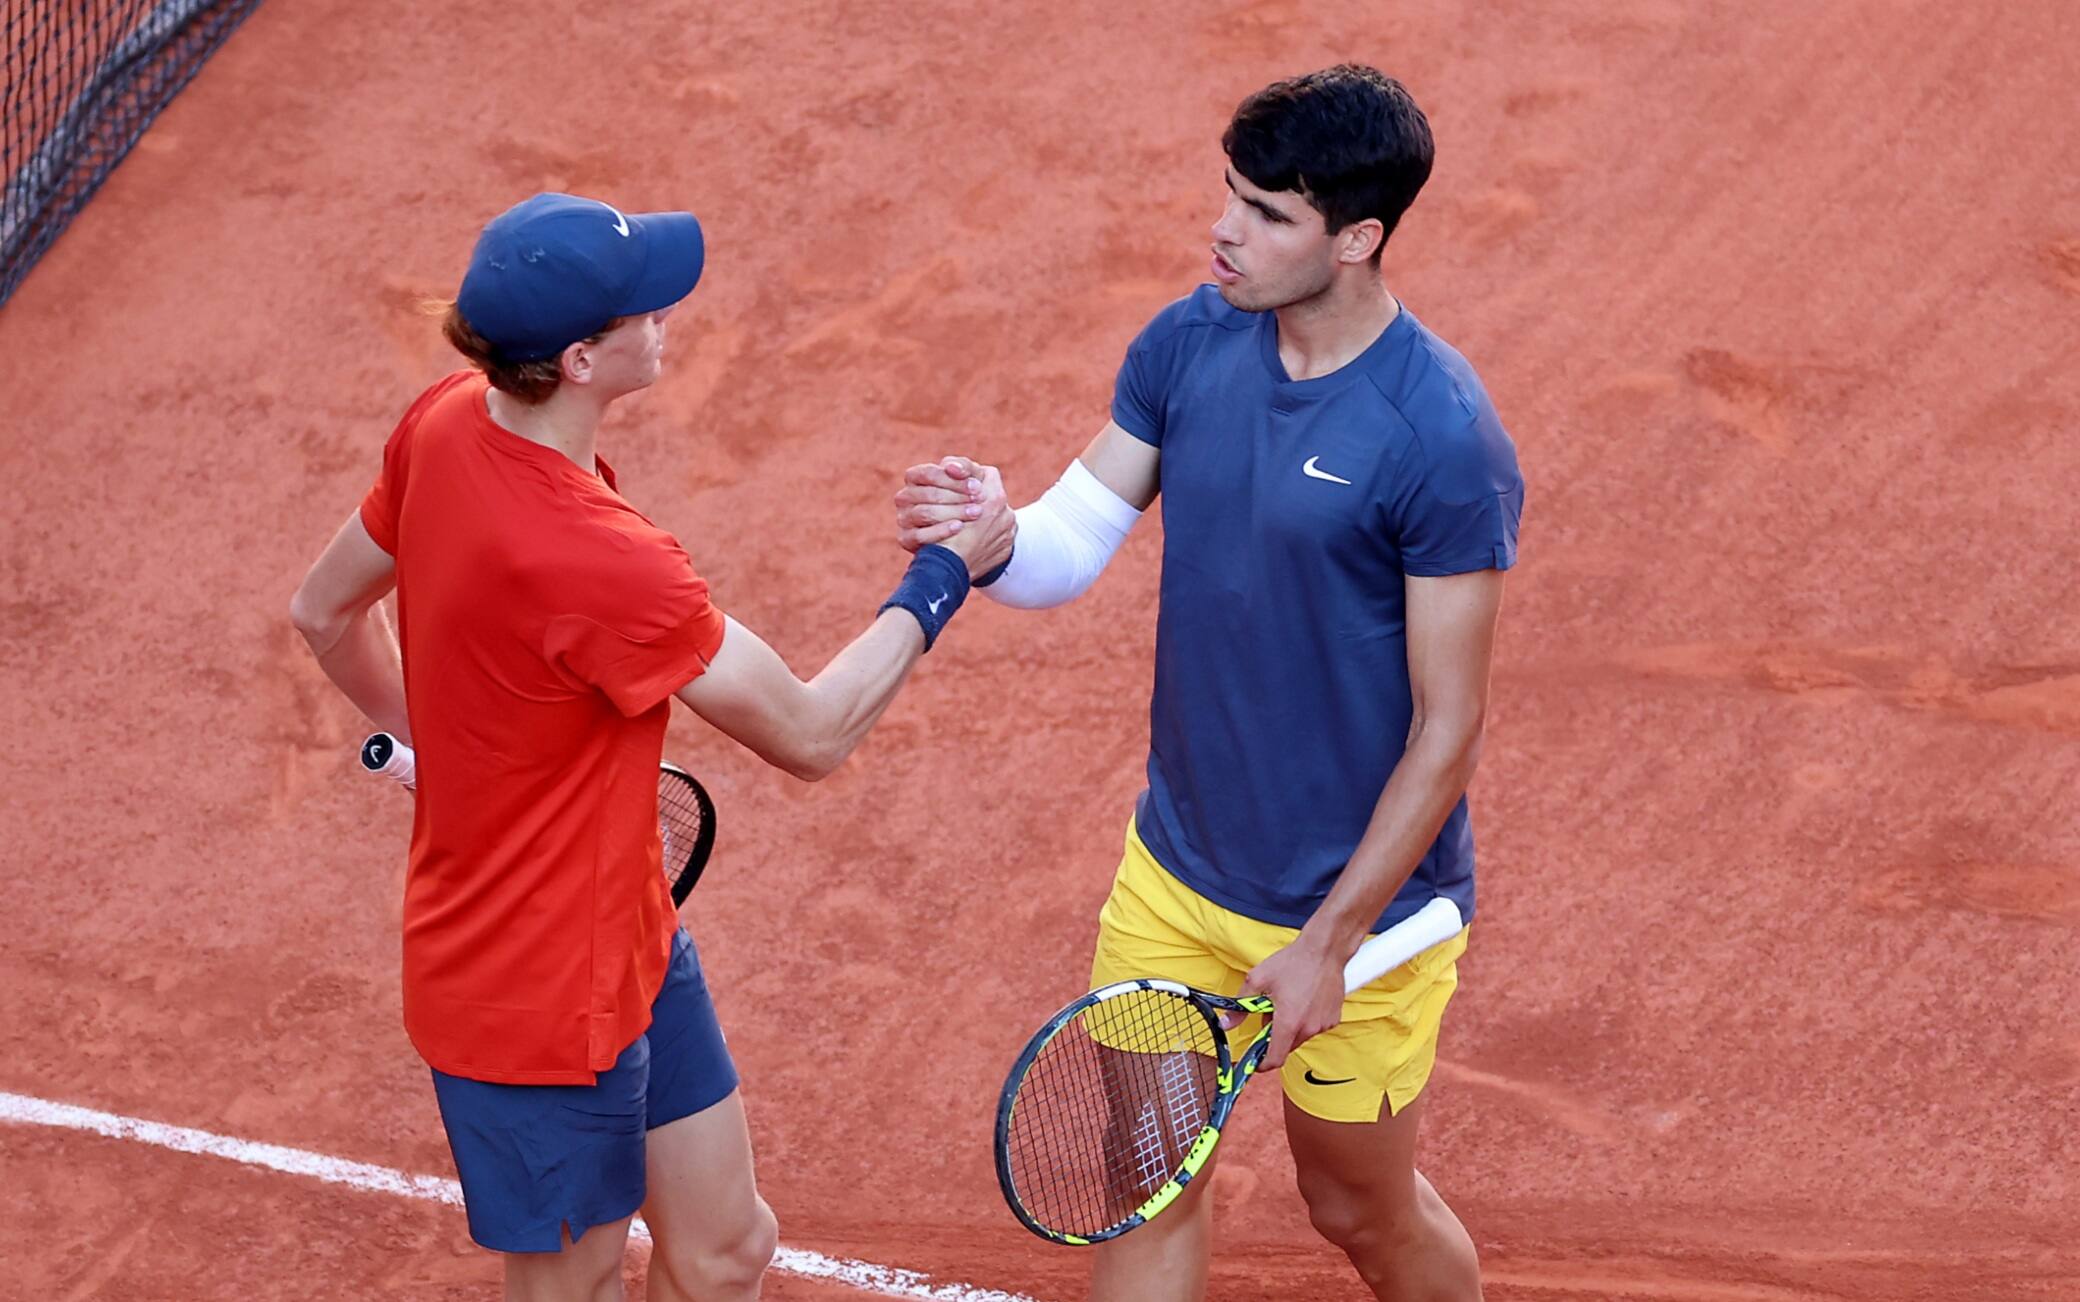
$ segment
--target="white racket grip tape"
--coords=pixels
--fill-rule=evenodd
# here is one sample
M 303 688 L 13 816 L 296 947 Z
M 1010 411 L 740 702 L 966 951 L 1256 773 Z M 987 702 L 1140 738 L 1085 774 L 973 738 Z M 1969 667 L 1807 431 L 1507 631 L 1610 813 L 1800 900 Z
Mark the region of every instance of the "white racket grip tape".
M 378 732 L 367 737 L 361 746 L 360 755 L 363 767 L 372 773 L 391 778 L 412 791 L 416 789 L 415 753 L 411 747 L 386 732 Z
M 1451 900 L 1440 897 L 1431 900 L 1417 912 L 1361 945 L 1345 966 L 1346 992 L 1354 992 L 1424 951 L 1458 934 L 1464 926 L 1460 911 Z

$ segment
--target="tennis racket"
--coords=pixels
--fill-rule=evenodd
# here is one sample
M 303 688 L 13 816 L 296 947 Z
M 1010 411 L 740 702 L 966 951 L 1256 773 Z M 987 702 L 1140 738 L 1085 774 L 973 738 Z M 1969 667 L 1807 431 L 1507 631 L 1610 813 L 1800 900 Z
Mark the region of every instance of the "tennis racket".
M 1266 996 L 1226 997 L 1162 979 L 1138 978 L 1102 987 L 1068 1004 L 1032 1038 L 1014 1064 L 1001 1093 L 995 1131 L 995 1159 L 1001 1189 L 1013 1213 L 1030 1231 L 1053 1242 L 1084 1246 L 1118 1237 L 1162 1213 L 1205 1166 L 1244 1085 L 1255 1074 L 1269 1046 L 1271 1002 Z M 1457 905 L 1441 897 L 1360 947 L 1345 967 L 1346 991 L 1356 990 L 1462 930 Z M 1266 1014 L 1261 1032 L 1235 1058 L 1220 1023 L 1222 1012 Z
M 675 906 L 683 904 L 703 872 L 714 846 L 716 815 L 712 799 L 698 781 L 680 767 L 664 761 L 659 770 L 659 821 L 665 873 Z M 369 772 L 394 779 L 409 789 L 417 789 L 414 750 L 386 732 L 372 733 L 361 746 L 361 763 Z
M 686 771 L 669 762 L 661 762 L 659 776 L 659 817 L 665 872 L 675 906 L 683 904 L 707 865 L 714 843 L 716 819 L 714 803 L 703 786 Z

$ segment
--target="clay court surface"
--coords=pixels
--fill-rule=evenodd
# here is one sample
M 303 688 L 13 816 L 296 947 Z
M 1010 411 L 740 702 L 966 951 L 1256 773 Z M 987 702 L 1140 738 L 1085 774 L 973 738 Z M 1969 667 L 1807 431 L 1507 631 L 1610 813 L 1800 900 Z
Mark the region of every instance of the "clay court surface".
M 0 882 L 0 1091 L 422 1174 L 453 1176 L 425 1073 L 400 1028 L 397 927 L 409 802 L 353 767 L 363 723 L 324 683 L 285 615 L 296 580 L 367 486 L 396 415 L 452 363 L 415 301 L 451 290 L 481 221 L 542 187 L 702 214 L 709 273 L 674 325 L 665 378 L 602 431 L 628 496 L 683 539 L 725 608 L 811 671 L 863 625 L 900 570 L 887 499 L 902 465 L 953 450 L 1000 462 L 1016 500 L 1034 497 L 1103 421 L 1118 356 L 1147 316 L 1198 281 L 1222 190 L 1217 135 L 1238 98 L 1270 79 L 1355 56 L 1403 77 L 1434 121 L 1439 168 L 1387 254 L 1390 286 L 1478 365 L 1518 443 L 1530 490 L 1476 800 L 1482 906 L 1436 1078 L 1422 1164 L 1469 1223 L 1497 1300 L 2080 1299 L 2080 822 L 2080 540 L 2080 12 L 2067 4 L 1830 3 L 960 4 L 568 5 L 276 0 L 203 71 L 0 314 L 6 750 Z M 790 1247 L 1050 1302 L 1079 1298 L 1087 1258 L 1028 1237 L 1000 1206 L 987 1145 L 997 1083 L 1030 1025 L 1076 990 L 1143 761 L 1160 531 L 1149 520 L 1086 599 L 1044 615 L 975 603 L 854 761 L 821 787 L 794 783 L 681 713 L 668 745 L 721 802 L 719 858 L 688 908 L 744 1076 L 764 1187 Z M 454 1208 L 42 1124 L 0 1124 L 0 1296 L 43 1299 L 495 1298 L 498 1272 Z M 1357 1299 L 1356 1277 L 1307 1227 L 1267 1088 L 1245 1099 L 1219 1175 L 1218 1299 Z M 837 1302 L 860 1292 L 776 1271 L 768 1297 Z

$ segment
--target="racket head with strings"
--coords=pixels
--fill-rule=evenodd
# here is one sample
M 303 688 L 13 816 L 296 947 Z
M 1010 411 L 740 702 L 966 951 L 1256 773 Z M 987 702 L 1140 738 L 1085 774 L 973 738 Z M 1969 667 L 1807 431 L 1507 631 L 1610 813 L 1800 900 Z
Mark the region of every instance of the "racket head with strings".
M 1014 1064 L 1000 1096 L 995 1132 L 995 1155 L 1000 1188 L 1015 1217 L 1033 1233 L 1052 1242 L 1083 1246 L 1112 1239 L 1144 1223 L 1169 1206 L 1205 1165 L 1240 1092 L 1268 1049 L 1268 1024 L 1237 1059 L 1219 1021 L 1223 1011 L 1269 1012 L 1268 1000 L 1232 999 L 1161 979 L 1141 978 L 1099 988 L 1065 1006 L 1030 1040 Z
M 1260 1067 L 1269 1047 L 1271 1000 L 1263 994 L 1229 998 L 1157 978 L 1139 978 L 1103 987 L 1067 1005 L 1034 1036 L 1017 1059 L 1000 1096 L 995 1136 L 997 1171 L 1005 1199 L 1023 1225 L 1049 1241 L 1081 1245 L 1113 1239 L 1161 1213 L 1205 1167 L 1241 1089 Z M 1360 946 L 1343 967 L 1345 992 L 1357 990 L 1464 929 L 1457 903 L 1439 896 Z M 1264 1014 L 1263 1028 L 1237 1058 L 1219 1024 L 1222 1011 Z
M 658 785 L 660 830 L 663 846 L 663 865 L 674 905 L 683 905 L 702 873 L 714 846 L 716 817 L 713 801 L 698 781 L 680 767 L 665 761 L 660 766 Z

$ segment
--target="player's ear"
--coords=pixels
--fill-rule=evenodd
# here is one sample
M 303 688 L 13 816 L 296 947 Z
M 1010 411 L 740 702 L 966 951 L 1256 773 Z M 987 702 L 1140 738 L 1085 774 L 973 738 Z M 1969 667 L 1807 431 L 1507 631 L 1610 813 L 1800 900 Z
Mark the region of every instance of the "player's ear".
M 594 367 L 590 341 L 581 340 L 566 347 L 559 358 L 562 376 L 565 381 L 577 384 L 589 383 Z
M 1356 264 L 1369 261 L 1384 240 L 1384 225 L 1377 218 L 1367 218 L 1350 224 L 1335 234 L 1337 262 L 1347 264 Z

